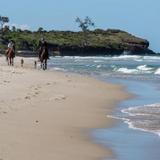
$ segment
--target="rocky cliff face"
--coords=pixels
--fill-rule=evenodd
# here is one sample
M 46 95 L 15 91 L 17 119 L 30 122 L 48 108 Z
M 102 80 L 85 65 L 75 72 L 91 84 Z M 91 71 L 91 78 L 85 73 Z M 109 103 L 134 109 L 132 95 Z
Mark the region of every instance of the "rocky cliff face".
M 97 30 L 88 32 L 85 36 L 79 36 L 77 32 L 71 32 L 72 36 L 70 37 L 80 37 L 79 40 L 80 38 L 79 43 L 75 44 L 74 42 L 70 43 L 65 42 L 67 43 L 60 44 L 56 43 L 57 44 L 50 44 L 50 48 L 53 49 L 53 48 L 58 50 L 60 55 L 64 56 L 65 55 L 73 56 L 78 55 L 82 56 L 103 55 L 119 55 L 124 53 L 129 54 L 156 54 L 151 50 L 149 48 L 149 41 L 146 40 L 141 38 L 136 37 L 126 32 L 120 30 L 116 30 L 110 29 L 106 31 L 102 30 Z M 85 42 L 87 42 L 86 44 L 82 42 L 84 42 L 84 38 L 85 38 Z

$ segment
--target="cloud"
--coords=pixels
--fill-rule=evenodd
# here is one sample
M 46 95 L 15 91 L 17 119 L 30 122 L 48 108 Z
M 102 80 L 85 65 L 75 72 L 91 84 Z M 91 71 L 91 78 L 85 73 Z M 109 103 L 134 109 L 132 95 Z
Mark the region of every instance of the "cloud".
M 19 29 L 24 30 L 29 30 L 30 28 L 30 26 L 26 24 L 17 24 L 14 23 L 9 25 L 11 27 L 13 27 L 14 26 Z

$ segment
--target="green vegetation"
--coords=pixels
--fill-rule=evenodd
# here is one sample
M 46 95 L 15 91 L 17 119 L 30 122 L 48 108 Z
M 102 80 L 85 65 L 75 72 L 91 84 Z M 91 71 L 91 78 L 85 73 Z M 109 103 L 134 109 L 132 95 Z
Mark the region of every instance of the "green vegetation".
M 0 47 L 4 49 L 8 41 L 12 39 L 16 42 L 16 48 L 19 49 L 26 49 L 35 50 L 38 43 L 41 37 L 45 37 L 46 41 L 52 44 L 56 44 L 59 46 L 75 46 L 82 47 L 84 44 L 84 33 L 82 32 L 61 31 L 44 31 L 43 29 L 39 29 L 37 32 L 33 32 L 26 30 L 25 31 L 19 30 L 14 30 L 12 31 L 8 30 L 4 32 L 3 37 L 0 42 Z M 128 47 L 132 45 L 142 45 L 142 46 L 147 48 L 149 46 L 149 42 L 146 40 L 139 38 L 136 37 L 126 32 L 120 30 L 116 30 L 110 29 L 106 30 L 96 29 L 97 30 L 87 32 L 87 46 L 100 47 L 102 47 L 114 49 L 129 49 Z
M 149 41 L 134 36 L 124 31 L 113 29 L 104 30 L 100 29 L 96 29 L 92 31 L 89 30 L 90 27 L 94 27 L 94 24 L 88 16 L 84 19 L 76 18 L 75 21 L 78 25 L 82 31 L 77 32 L 67 31 L 46 31 L 40 26 L 37 31 L 22 30 L 17 28 L 13 26 L 11 30 L 10 30 L 9 26 L 4 25 L 9 22 L 9 18 L 0 16 L 1 29 L 0 30 L 0 50 L 3 50 L 7 48 L 7 43 L 11 40 L 15 41 L 17 51 L 18 50 L 29 50 L 33 51 L 37 50 L 38 43 L 43 36 L 49 44 L 49 51 L 58 51 L 62 55 L 67 55 L 65 54 L 72 55 L 91 55 L 91 53 L 98 54 L 120 54 L 124 52 L 124 51 L 128 51 L 132 53 L 142 53 L 140 54 L 147 53 L 154 54 L 154 52 L 148 49 L 149 45 Z

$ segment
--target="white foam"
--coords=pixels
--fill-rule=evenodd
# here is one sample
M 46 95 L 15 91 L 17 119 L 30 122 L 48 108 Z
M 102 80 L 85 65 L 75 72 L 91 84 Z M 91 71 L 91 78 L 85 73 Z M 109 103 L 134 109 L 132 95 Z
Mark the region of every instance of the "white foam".
M 138 70 L 145 71 L 149 71 L 153 69 L 151 67 L 147 67 L 147 65 L 141 65 L 137 67 Z
M 141 131 L 146 132 L 152 133 L 157 135 L 160 136 L 160 130 L 149 130 L 137 127 L 135 127 L 134 122 L 132 122 L 127 118 L 123 118 L 111 115 L 107 115 L 107 118 L 118 119 L 116 120 L 121 120 L 128 125 L 129 128 L 132 129 Z
M 100 63 L 104 61 L 101 60 L 94 60 L 95 63 Z
M 160 68 L 158 68 L 155 72 L 154 74 L 156 75 L 160 75 Z
M 129 121 L 129 119 L 116 116 L 111 115 L 107 115 L 107 118 L 110 118 L 120 120 L 125 121 Z
M 96 68 L 101 68 L 102 65 L 97 65 Z
M 137 74 L 138 72 L 138 70 L 136 69 L 132 69 L 124 68 L 120 68 L 116 71 L 121 72 L 127 74 Z
M 137 127 L 137 123 L 143 124 L 144 123 L 148 124 L 149 122 L 153 122 L 153 121 L 148 119 L 147 117 L 153 117 L 154 115 L 155 121 L 157 117 L 159 121 L 160 105 L 160 103 L 156 103 L 154 104 L 139 106 L 132 107 L 125 109 L 121 110 L 122 113 L 127 114 L 123 116 L 125 116 L 128 118 L 120 118 L 124 120 L 124 123 L 127 123 L 129 127 L 130 128 L 143 131 L 152 133 L 156 134 L 160 136 L 160 129 L 159 131 L 157 127 L 155 130 L 149 128 Z M 140 117 L 137 117 L 138 116 Z
M 54 67 L 53 69 L 57 71 L 66 71 L 66 70 L 62 68 Z
M 160 56 L 144 56 L 143 59 L 146 60 L 160 60 Z
M 156 108 L 157 113 L 159 110 L 157 109 L 160 109 L 160 103 L 156 103 L 154 104 L 150 104 L 141 106 L 137 106 L 126 108 L 128 109 L 122 109 L 121 112 L 126 114 L 135 115 L 147 115 L 147 113 L 138 113 L 135 111 L 139 111 L 140 112 L 141 110 L 145 110 L 144 109 L 153 107 Z M 152 109 L 153 111 L 153 108 Z
M 85 56 L 87 57 L 79 56 L 63 56 L 63 58 L 68 59 L 95 59 L 95 62 L 101 60 L 130 60 L 128 59 L 132 60 L 136 60 L 144 58 L 142 56 L 134 55 L 122 55 L 120 56 L 97 56 L 99 57 L 95 56 Z
M 130 59 L 134 60 L 137 59 L 141 59 L 142 57 L 143 56 L 133 55 L 123 55 L 119 56 L 114 56 L 113 59 L 125 59 L 123 60 L 127 59 L 126 60 Z
M 155 134 L 159 136 L 160 136 L 160 130 L 156 131 L 158 130 L 154 131 L 155 130 L 149 130 L 137 127 L 134 126 L 133 121 L 132 123 L 129 119 L 128 121 L 124 121 L 124 123 L 128 124 L 128 126 L 130 129 L 139 130 L 145 132 L 147 132 Z

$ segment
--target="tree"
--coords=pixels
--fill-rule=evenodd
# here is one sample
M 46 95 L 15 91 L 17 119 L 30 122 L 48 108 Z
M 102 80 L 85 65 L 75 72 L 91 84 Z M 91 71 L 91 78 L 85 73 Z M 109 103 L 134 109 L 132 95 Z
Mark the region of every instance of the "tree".
M 95 26 L 91 19 L 87 16 L 84 20 L 83 20 L 78 17 L 77 17 L 75 21 L 77 21 L 75 22 L 79 24 L 79 26 L 83 32 L 84 38 L 84 42 L 82 42 L 83 44 L 83 46 L 88 44 L 87 38 L 88 40 L 88 35 L 89 27 L 94 27 Z
M 18 28 L 17 27 L 17 32 L 20 33 L 22 32 L 22 29 Z
M 37 31 L 37 32 L 41 32 L 40 33 L 44 31 L 45 30 L 41 27 L 39 27 Z
M 80 28 L 81 28 L 83 32 L 85 32 L 89 30 L 89 27 L 94 27 L 94 24 L 91 19 L 87 16 L 84 20 L 83 20 L 78 17 L 76 19 L 76 23 L 78 23 Z
M 2 37 L 3 35 L 3 30 L 4 24 L 9 22 L 9 18 L 4 16 L 0 16 L 0 20 L 1 30 Z
M 5 25 L 3 28 L 3 31 L 4 33 L 10 31 L 10 30 L 9 26 Z
M 3 29 L 4 24 L 9 22 L 9 18 L 4 16 L 0 16 L 1 29 Z
M 16 32 L 16 27 L 14 26 L 12 26 L 12 32 Z

